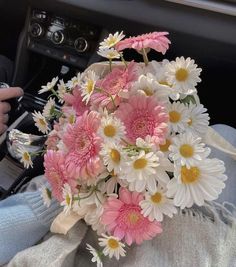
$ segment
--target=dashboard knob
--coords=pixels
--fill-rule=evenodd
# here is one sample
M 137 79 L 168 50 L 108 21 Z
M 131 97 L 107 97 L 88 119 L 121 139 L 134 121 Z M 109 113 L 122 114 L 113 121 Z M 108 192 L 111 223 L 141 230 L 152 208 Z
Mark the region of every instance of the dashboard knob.
M 38 37 L 42 36 L 43 32 L 43 30 L 42 26 L 38 23 L 33 23 L 32 25 L 31 23 L 30 30 L 30 34 L 34 37 Z
M 60 30 L 53 32 L 51 39 L 53 43 L 58 45 L 63 43 L 65 39 L 65 37 L 64 33 Z
M 77 51 L 77 52 L 82 53 L 88 50 L 89 46 L 88 47 L 88 43 L 86 39 L 82 37 L 80 37 L 76 39 L 74 43 L 74 46 Z

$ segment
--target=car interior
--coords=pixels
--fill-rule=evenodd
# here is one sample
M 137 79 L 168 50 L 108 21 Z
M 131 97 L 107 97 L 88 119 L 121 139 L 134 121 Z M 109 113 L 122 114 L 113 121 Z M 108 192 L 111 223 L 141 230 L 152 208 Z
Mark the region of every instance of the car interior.
M 172 44 L 165 56 L 150 53 L 150 59 L 161 60 L 165 58 L 172 60 L 178 56 L 191 57 L 203 70 L 201 76 L 202 81 L 198 87 L 198 91 L 202 104 L 207 108 L 211 118 L 210 124 L 220 123 L 236 127 L 235 112 L 233 108 L 235 104 L 234 92 L 235 88 L 236 58 L 236 1 L 210 1 L 194 0 L 190 1 L 126 0 L 43 0 L 39 1 L 33 0 L 0 0 L 0 8 L 1 12 L 0 23 L 1 40 L 0 45 L 0 54 L 5 56 L 13 62 L 13 74 L 11 79 L 10 86 L 19 86 L 23 88 L 25 94 L 14 105 L 8 130 L 15 128 L 25 133 L 39 135 L 37 130 L 32 120 L 31 112 L 42 109 L 47 100 L 48 94 L 38 95 L 38 90 L 55 76 L 67 81 L 77 73 L 83 71 L 91 64 L 103 60 L 96 52 L 99 44 L 108 34 L 123 30 L 126 36 L 131 36 L 154 31 L 167 31 Z M 0 167 L 5 175 L 13 178 L 6 183 L 0 184 L 0 200 L 18 191 L 21 186 L 36 175 L 43 173 L 42 157 L 37 156 L 34 160 L 34 169 L 25 170 L 20 162 L 11 156 L 9 136 L 5 132 L 0 138 Z M 137 61 L 141 60 L 140 55 L 127 50 L 125 56 L 128 60 L 135 57 Z M 37 145 L 44 145 L 40 140 L 36 140 Z

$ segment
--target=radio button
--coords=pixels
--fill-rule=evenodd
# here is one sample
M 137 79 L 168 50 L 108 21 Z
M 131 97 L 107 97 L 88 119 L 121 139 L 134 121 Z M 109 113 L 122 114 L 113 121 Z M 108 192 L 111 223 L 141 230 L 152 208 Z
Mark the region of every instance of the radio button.
M 82 53 L 87 51 L 89 47 L 88 44 L 87 40 L 84 38 L 82 37 L 80 37 L 76 39 L 74 43 L 74 46 L 77 51 L 77 52 Z
M 56 31 L 52 33 L 51 39 L 53 43 L 58 45 L 63 43 L 65 39 L 65 36 L 63 32 L 59 30 L 60 31 Z

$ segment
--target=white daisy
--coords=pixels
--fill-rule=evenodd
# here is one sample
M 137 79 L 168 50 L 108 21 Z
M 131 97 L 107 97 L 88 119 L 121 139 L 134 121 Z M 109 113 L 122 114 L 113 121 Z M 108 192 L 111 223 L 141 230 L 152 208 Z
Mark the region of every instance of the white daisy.
M 146 187 L 149 188 L 156 188 L 157 178 L 157 173 L 156 169 L 159 165 L 159 159 L 153 152 L 149 152 L 146 155 L 144 151 L 140 151 L 138 155 L 130 157 L 131 158 L 127 157 L 127 159 L 122 165 L 122 172 L 120 176 L 120 179 L 124 179 L 128 181 L 129 183 L 129 188 L 131 191 L 135 191 L 142 192 Z
M 115 174 L 120 173 L 122 160 L 123 160 L 123 156 L 122 147 L 119 145 L 115 143 L 110 143 L 110 142 L 108 143 L 104 143 L 100 152 L 100 154 L 103 158 L 104 165 L 106 165 L 108 171 L 110 172 L 114 171 Z
M 168 216 L 171 218 L 174 216 L 172 215 L 177 213 L 177 210 L 173 203 L 172 199 L 167 198 L 166 193 L 167 190 L 166 187 L 167 186 L 163 187 L 159 185 L 156 191 L 147 192 L 145 195 L 145 200 L 143 200 L 138 204 L 142 207 L 142 211 L 141 213 L 145 216 L 143 217 L 148 217 L 150 221 L 155 221 L 153 220 L 162 221 L 163 219 L 163 214 Z
M 169 157 L 173 160 L 175 164 L 180 165 L 185 165 L 188 167 L 195 164 L 196 161 L 200 161 L 206 158 L 210 153 L 210 148 L 206 147 L 204 143 L 202 143 L 202 141 L 201 137 L 194 135 L 192 132 L 188 131 L 184 133 L 178 135 L 172 139 L 172 143 L 169 148 L 170 152 Z
M 57 85 L 58 89 L 57 92 L 59 97 L 58 101 L 61 103 L 64 103 L 64 95 L 66 94 L 67 90 L 66 85 L 63 80 L 59 80 L 59 84 Z
M 105 142 L 120 142 L 121 138 L 123 138 L 125 135 L 125 127 L 123 123 L 117 118 L 111 115 L 109 116 L 104 117 L 101 119 L 101 123 L 98 132 Z
M 52 79 L 52 81 L 47 83 L 47 85 L 43 86 L 40 87 L 43 88 L 39 90 L 38 94 L 41 94 L 49 91 L 53 89 L 56 84 L 58 80 L 58 77 L 56 77 Z
M 191 103 L 189 105 L 189 114 L 188 129 L 189 129 L 198 135 L 203 136 L 204 136 L 207 130 L 209 123 L 209 118 L 210 120 L 208 113 L 206 113 L 207 109 L 202 106 L 204 105 L 200 104 L 196 105 Z
M 61 202 L 61 206 L 65 207 L 64 208 L 64 210 L 62 210 L 66 213 L 64 214 L 69 214 L 72 208 L 73 200 L 72 192 L 71 189 L 70 185 L 66 183 L 65 185 L 64 183 L 63 190 L 63 199 L 65 199 Z
M 34 111 L 34 113 L 32 113 L 34 122 L 35 122 L 35 124 L 39 131 L 43 132 L 42 133 L 46 134 L 48 133 L 50 129 L 48 123 L 46 119 L 40 112 Z
M 97 53 L 101 56 L 106 58 L 110 60 L 115 59 L 119 59 L 120 57 L 120 53 L 116 50 L 113 48 L 105 48 L 103 49 L 99 49 L 99 51 Z
M 77 76 L 75 76 L 70 80 L 66 83 L 66 87 L 67 87 L 72 90 L 73 89 L 78 85 L 80 84 L 84 74 L 83 73 L 79 73 L 78 71 Z
M 63 114 L 67 120 L 70 124 L 74 124 L 76 120 L 76 111 L 73 107 L 67 106 L 63 108 Z
M 93 258 L 90 260 L 94 263 L 97 263 L 97 267 L 103 267 L 103 262 L 102 264 L 100 253 L 94 248 L 90 245 L 88 244 L 86 244 L 86 249 L 90 251 L 89 252 L 93 255 Z
M 159 149 L 165 156 L 167 159 L 169 156 L 170 152 L 169 148 L 173 141 L 171 140 L 176 136 L 173 132 L 173 134 L 169 134 L 167 135 L 165 141 L 160 144 L 159 145 Z
M 133 84 L 131 94 L 133 93 L 136 94 L 137 92 L 138 91 L 142 93 L 147 96 L 151 96 L 155 95 L 155 94 L 157 90 L 157 84 L 155 78 L 151 73 L 147 73 L 146 75 L 140 75 L 138 81 L 137 81 Z
M 173 87 L 180 91 L 181 94 L 188 95 L 192 94 L 196 92 L 196 88 L 195 88 L 198 82 L 201 82 L 201 79 L 199 77 L 202 70 L 203 69 L 197 68 L 197 64 L 193 64 L 195 63 L 195 61 L 188 57 L 186 60 L 184 57 L 179 58 L 178 56 L 175 61 L 173 61 L 166 65 L 166 70 L 167 82 L 173 85 Z
M 201 207 L 204 203 L 204 201 L 209 201 L 216 200 L 224 187 L 225 187 L 224 181 L 228 178 L 224 173 L 225 171 L 224 163 L 217 159 L 205 159 L 198 162 L 194 165 L 189 168 L 185 166 L 176 166 L 174 176 L 167 185 L 167 197 L 173 197 L 174 205 L 178 206 L 182 209 L 186 207 L 191 207 L 194 203 Z
M 81 85 L 82 94 L 80 95 L 84 98 L 82 100 L 86 102 L 87 105 L 93 92 L 95 88 L 96 82 L 97 81 L 99 77 L 96 75 L 94 71 L 88 71 L 86 74 L 86 75 L 83 80 L 83 83 Z
M 114 34 L 108 34 L 110 35 L 106 38 L 100 43 L 100 47 L 99 48 L 100 50 L 103 49 L 114 47 L 117 43 L 125 37 L 122 30 L 122 32 L 117 32 Z
M 176 133 L 176 132 L 180 132 L 178 133 L 185 131 L 188 125 L 189 117 L 189 113 L 187 107 L 185 107 L 185 105 L 179 102 L 174 102 L 171 104 L 167 105 L 167 109 L 169 113 L 169 120 L 170 130 Z
M 111 259 L 114 255 L 117 260 L 119 260 L 121 255 L 121 257 L 124 257 L 126 252 L 125 251 L 124 249 L 125 245 L 116 237 L 112 236 L 108 236 L 104 234 L 101 235 L 104 237 L 99 238 L 99 245 L 102 247 L 104 247 L 103 252 L 103 253 L 106 257 L 108 255 Z
M 55 99 L 50 97 L 45 106 L 44 107 L 42 115 L 46 118 L 50 118 L 53 114 L 53 112 L 55 108 L 56 102 L 55 104 Z
M 50 207 L 52 198 L 52 194 L 50 190 L 45 186 L 42 186 L 40 189 L 42 198 L 43 198 L 44 205 L 47 207 Z
M 22 164 L 23 162 L 24 168 L 28 169 L 30 166 L 32 169 L 33 165 L 32 159 L 30 154 L 25 148 L 20 146 L 17 150 L 20 156 L 21 156 L 20 161 Z
M 157 151 L 157 147 L 155 143 L 153 142 L 153 138 L 149 135 L 148 135 L 144 138 L 146 139 L 143 139 L 139 137 L 136 140 L 136 146 L 139 148 L 141 148 L 146 151 L 153 151 L 153 152 Z

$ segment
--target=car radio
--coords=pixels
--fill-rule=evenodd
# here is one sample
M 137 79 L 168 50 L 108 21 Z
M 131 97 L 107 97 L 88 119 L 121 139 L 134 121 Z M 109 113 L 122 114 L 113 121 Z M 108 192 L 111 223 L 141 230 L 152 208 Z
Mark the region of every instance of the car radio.
M 85 68 L 92 53 L 96 50 L 101 30 L 95 26 L 86 24 L 78 20 L 61 17 L 48 12 L 37 10 L 32 10 L 30 20 L 28 27 L 28 41 L 27 45 L 30 50 L 40 53 L 45 55 L 81 68 Z

